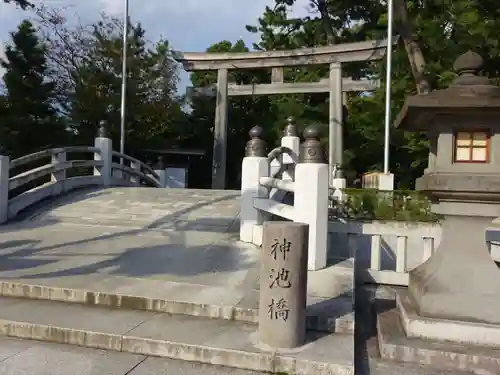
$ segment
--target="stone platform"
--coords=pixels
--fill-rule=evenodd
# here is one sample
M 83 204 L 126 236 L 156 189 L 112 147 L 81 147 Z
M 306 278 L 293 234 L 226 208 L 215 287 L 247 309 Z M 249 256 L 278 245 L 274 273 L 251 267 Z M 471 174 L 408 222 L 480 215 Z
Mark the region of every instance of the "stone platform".
M 441 319 L 424 318 L 419 316 L 411 305 L 405 290 L 401 289 L 396 292 L 396 299 L 394 308 L 378 312 L 377 321 L 378 345 L 381 357 L 386 360 L 432 366 L 436 368 L 454 369 L 456 371 L 469 371 L 473 374 L 484 375 L 493 375 L 500 374 L 500 348 L 486 345 L 479 345 L 471 343 L 479 338 L 486 342 L 495 338 L 497 329 L 480 323 L 462 323 Z

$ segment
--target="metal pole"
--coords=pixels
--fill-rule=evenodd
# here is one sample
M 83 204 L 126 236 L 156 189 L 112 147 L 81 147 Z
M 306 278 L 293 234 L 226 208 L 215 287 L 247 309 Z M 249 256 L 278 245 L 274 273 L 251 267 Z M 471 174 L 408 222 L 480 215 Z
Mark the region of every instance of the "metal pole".
M 122 77 L 121 100 L 121 112 L 120 135 L 120 153 L 124 154 L 125 140 L 125 130 L 126 108 L 126 91 L 127 69 L 127 55 L 128 33 L 129 6 L 129 0 L 125 0 L 125 14 L 123 28 L 123 32 L 122 63 Z M 123 158 L 119 161 L 123 164 Z
M 384 174 L 389 174 L 389 159 L 390 137 L 390 124 L 391 118 L 390 114 L 391 108 L 391 83 L 392 71 L 393 27 L 393 0 L 388 0 L 388 13 L 387 46 L 386 86 L 385 101 L 385 122 L 384 145 Z

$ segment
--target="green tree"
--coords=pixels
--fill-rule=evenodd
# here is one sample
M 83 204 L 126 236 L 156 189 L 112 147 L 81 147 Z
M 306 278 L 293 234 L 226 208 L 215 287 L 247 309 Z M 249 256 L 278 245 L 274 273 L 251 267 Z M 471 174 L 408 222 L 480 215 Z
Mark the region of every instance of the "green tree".
M 497 1 L 461 0 L 452 1 L 434 0 L 425 1 L 395 0 L 395 30 L 401 36 L 399 45 L 393 54 L 392 113 L 394 117 L 400 109 L 406 95 L 426 92 L 430 89 L 445 87 L 454 78 L 453 63 L 458 55 L 470 49 L 477 51 L 485 58 L 485 73 L 499 77 L 500 61 L 499 44 L 496 31 L 500 25 L 500 5 Z M 308 16 L 302 17 L 292 17 L 291 7 L 295 5 L 295 0 L 275 0 L 274 7 L 267 7 L 255 26 L 248 26 L 247 30 L 261 35 L 254 48 L 262 50 L 297 48 L 385 38 L 387 27 L 387 2 L 364 0 L 310 0 Z M 379 78 L 383 81 L 381 87 L 371 95 L 350 95 L 348 102 L 348 116 L 345 126 L 345 168 L 358 174 L 382 167 L 385 70 L 385 60 L 377 63 L 367 63 L 345 64 L 345 74 L 349 76 Z M 424 135 L 404 132 L 398 129 L 391 129 L 391 171 L 395 173 L 400 186 L 411 186 L 416 177 L 421 175 L 426 164 L 428 148 Z M 312 108 L 326 120 L 324 97 L 310 106 L 308 96 L 304 96 L 297 104 L 304 108 L 304 121 L 313 121 L 308 113 Z M 301 70 L 301 79 L 312 80 L 325 75 L 325 70 L 320 67 L 313 69 Z M 294 77 L 294 71 L 289 69 L 289 79 L 298 80 L 299 76 Z
M 49 147 L 61 145 L 65 140 L 66 132 L 65 127 L 54 106 L 54 83 L 48 79 L 48 69 L 45 57 L 46 46 L 41 43 L 31 22 L 25 20 L 18 27 L 16 31 L 11 33 L 11 43 L 6 46 L 5 53 L 6 58 L 0 60 L 0 64 L 6 70 L 3 78 L 5 89 L 5 96 L 2 102 L 2 132 L 4 136 L 4 146 L 11 155 L 17 156 Z
M 100 20 L 87 25 L 70 26 L 64 16 L 56 10 L 44 8 L 38 11 L 40 25 L 49 46 L 48 58 L 54 69 L 54 77 L 58 83 L 59 101 L 77 138 L 76 142 L 85 144 L 93 140 L 100 120 L 107 120 L 109 133 L 113 140 L 115 149 L 119 148 L 122 69 L 122 24 L 121 20 L 102 14 Z M 155 146 L 169 138 L 177 138 L 178 123 L 183 117 L 180 100 L 176 97 L 177 73 L 168 42 L 164 40 L 152 43 L 145 39 L 145 31 L 140 24 L 134 25 L 130 24 L 128 42 L 126 113 L 126 153 L 133 153 L 141 149 Z

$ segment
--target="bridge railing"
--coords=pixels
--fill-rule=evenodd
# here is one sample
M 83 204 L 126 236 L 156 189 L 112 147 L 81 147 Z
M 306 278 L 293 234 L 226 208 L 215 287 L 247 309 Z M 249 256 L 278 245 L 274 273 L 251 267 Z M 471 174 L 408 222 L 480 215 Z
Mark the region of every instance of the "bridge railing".
M 262 226 L 264 221 L 270 219 L 272 215 L 293 221 L 309 224 L 309 244 L 308 269 L 314 270 L 326 267 L 327 253 L 328 195 L 328 166 L 324 161 L 319 139 L 319 133 L 315 127 L 309 127 L 304 133 L 305 142 L 299 147 L 300 139 L 288 125 L 281 146 L 266 154 L 266 145 L 262 138 L 262 129 L 258 126 L 251 129 L 250 134 L 251 140 L 247 143 L 246 154 L 242 164 L 242 175 L 240 223 L 240 241 L 262 245 Z M 293 201 L 284 204 L 280 194 L 293 193 Z
M 4 223 L 13 218 L 26 208 L 44 199 L 79 188 L 91 186 L 141 186 L 166 187 L 166 175 L 165 168 L 154 169 L 139 160 L 132 157 L 112 150 L 112 141 L 106 135 L 102 126 L 93 146 L 72 146 L 48 149 L 33 153 L 11 160 L 9 156 L 0 155 L 0 223 Z

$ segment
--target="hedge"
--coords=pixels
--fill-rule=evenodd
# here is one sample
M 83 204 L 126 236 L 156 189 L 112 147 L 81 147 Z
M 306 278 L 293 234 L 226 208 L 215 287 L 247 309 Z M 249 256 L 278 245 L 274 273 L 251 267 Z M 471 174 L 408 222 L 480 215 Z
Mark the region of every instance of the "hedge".
M 342 202 L 337 201 L 333 196 L 333 189 L 330 193 L 330 217 L 362 221 L 382 220 L 383 221 L 405 221 L 428 222 L 439 222 L 440 216 L 431 212 L 431 201 L 424 193 L 416 191 L 406 190 L 384 191 L 376 189 L 355 189 L 349 188 L 343 189 L 344 197 Z

